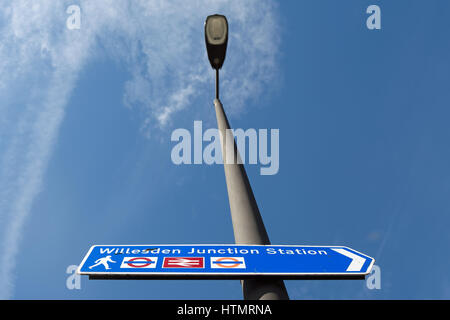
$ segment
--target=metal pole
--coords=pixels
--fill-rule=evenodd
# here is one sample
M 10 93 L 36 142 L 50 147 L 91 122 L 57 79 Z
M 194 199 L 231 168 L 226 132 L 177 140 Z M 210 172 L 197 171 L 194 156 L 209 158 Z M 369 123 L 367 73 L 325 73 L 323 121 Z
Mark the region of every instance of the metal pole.
M 215 87 L 216 99 L 219 100 L 219 69 L 215 69 L 216 71 L 216 78 Z
M 254 196 L 244 167 L 241 161 L 237 161 L 240 157 L 237 148 L 228 120 L 218 96 L 218 77 L 216 79 L 216 98 L 214 102 L 219 132 L 220 132 L 225 174 L 230 207 L 234 234 L 236 244 L 247 244 L 270 245 L 270 241 L 267 233 Z M 243 295 L 245 300 L 288 300 L 289 297 L 283 281 L 271 278 L 257 279 L 241 280 Z M 230 162 L 231 155 L 233 159 Z

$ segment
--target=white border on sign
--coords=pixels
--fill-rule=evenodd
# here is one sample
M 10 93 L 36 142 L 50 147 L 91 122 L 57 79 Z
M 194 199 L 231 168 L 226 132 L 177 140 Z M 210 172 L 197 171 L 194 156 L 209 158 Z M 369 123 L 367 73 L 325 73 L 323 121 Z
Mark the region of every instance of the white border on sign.
M 308 245 L 265 245 L 243 244 L 166 244 L 138 245 L 93 245 L 83 259 L 77 270 L 77 274 L 83 275 L 114 276 L 143 276 L 147 275 L 164 276 L 199 276 L 203 275 L 208 276 L 279 276 L 324 276 L 363 276 L 368 275 L 371 271 L 375 261 L 375 259 L 349 247 L 343 246 L 330 246 Z M 341 248 L 360 255 L 371 261 L 370 265 L 365 272 L 355 272 L 351 271 L 345 272 L 324 273 L 292 272 L 274 273 L 252 272 L 234 272 L 230 273 L 220 272 L 141 272 L 80 272 L 90 254 L 95 247 L 162 247 L 164 246 L 176 247 L 187 246 L 192 246 L 196 247 L 205 246 L 215 246 L 250 247 L 297 247 L 320 248 Z

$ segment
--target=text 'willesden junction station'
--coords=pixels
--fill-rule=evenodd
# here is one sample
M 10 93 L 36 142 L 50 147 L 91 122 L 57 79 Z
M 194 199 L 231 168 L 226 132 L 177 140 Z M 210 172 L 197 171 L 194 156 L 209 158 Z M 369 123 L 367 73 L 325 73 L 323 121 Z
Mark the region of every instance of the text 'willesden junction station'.
M 252 278 L 267 276 L 290 279 L 315 278 L 350 278 L 361 279 L 370 272 L 375 259 L 349 248 L 340 246 L 248 245 L 113 245 L 98 245 L 91 248 L 83 260 L 78 270 L 79 274 L 88 275 L 93 279 L 167 278 L 196 279 L 226 278 L 233 279 Z

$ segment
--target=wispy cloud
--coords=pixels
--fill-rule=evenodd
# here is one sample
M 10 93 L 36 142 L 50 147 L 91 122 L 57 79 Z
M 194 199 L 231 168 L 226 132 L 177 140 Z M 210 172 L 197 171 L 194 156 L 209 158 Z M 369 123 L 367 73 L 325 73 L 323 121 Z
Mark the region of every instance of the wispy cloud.
M 230 112 L 239 113 L 250 98 L 261 93 L 275 76 L 279 39 L 274 4 L 268 0 L 227 1 L 223 0 L 123 1 L 115 0 L 75 1 L 81 8 L 81 30 L 66 29 L 66 9 L 73 1 L 32 0 L 0 1 L 0 135 L 0 298 L 12 298 L 14 289 L 14 270 L 24 223 L 31 210 L 33 201 L 42 188 L 44 175 L 71 93 L 77 82 L 78 75 L 92 57 L 107 54 L 129 70 L 130 79 L 124 86 L 123 103 L 131 108 L 139 108 L 146 115 L 142 122 L 146 132 L 167 126 L 176 114 L 195 107 L 192 101 L 203 96 L 211 99 L 210 86 L 205 86 L 206 81 L 211 81 L 211 71 L 206 58 L 203 35 L 203 21 L 207 15 L 218 12 L 226 14 L 230 21 L 231 35 L 226 67 L 223 72 L 236 75 L 231 79 L 223 81 L 223 92 L 233 92 L 227 99 Z

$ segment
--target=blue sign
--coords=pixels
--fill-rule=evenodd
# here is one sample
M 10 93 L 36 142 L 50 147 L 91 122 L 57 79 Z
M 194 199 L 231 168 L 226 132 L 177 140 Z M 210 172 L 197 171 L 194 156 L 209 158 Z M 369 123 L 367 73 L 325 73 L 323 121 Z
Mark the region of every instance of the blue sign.
M 181 278 L 185 279 L 218 278 L 229 278 L 240 279 L 249 277 L 270 276 L 289 279 L 290 278 L 362 278 L 370 272 L 374 263 L 374 259 L 355 250 L 341 246 L 252 245 L 232 245 L 98 245 L 92 246 L 79 267 L 78 273 L 82 275 L 88 275 L 92 278 Z

